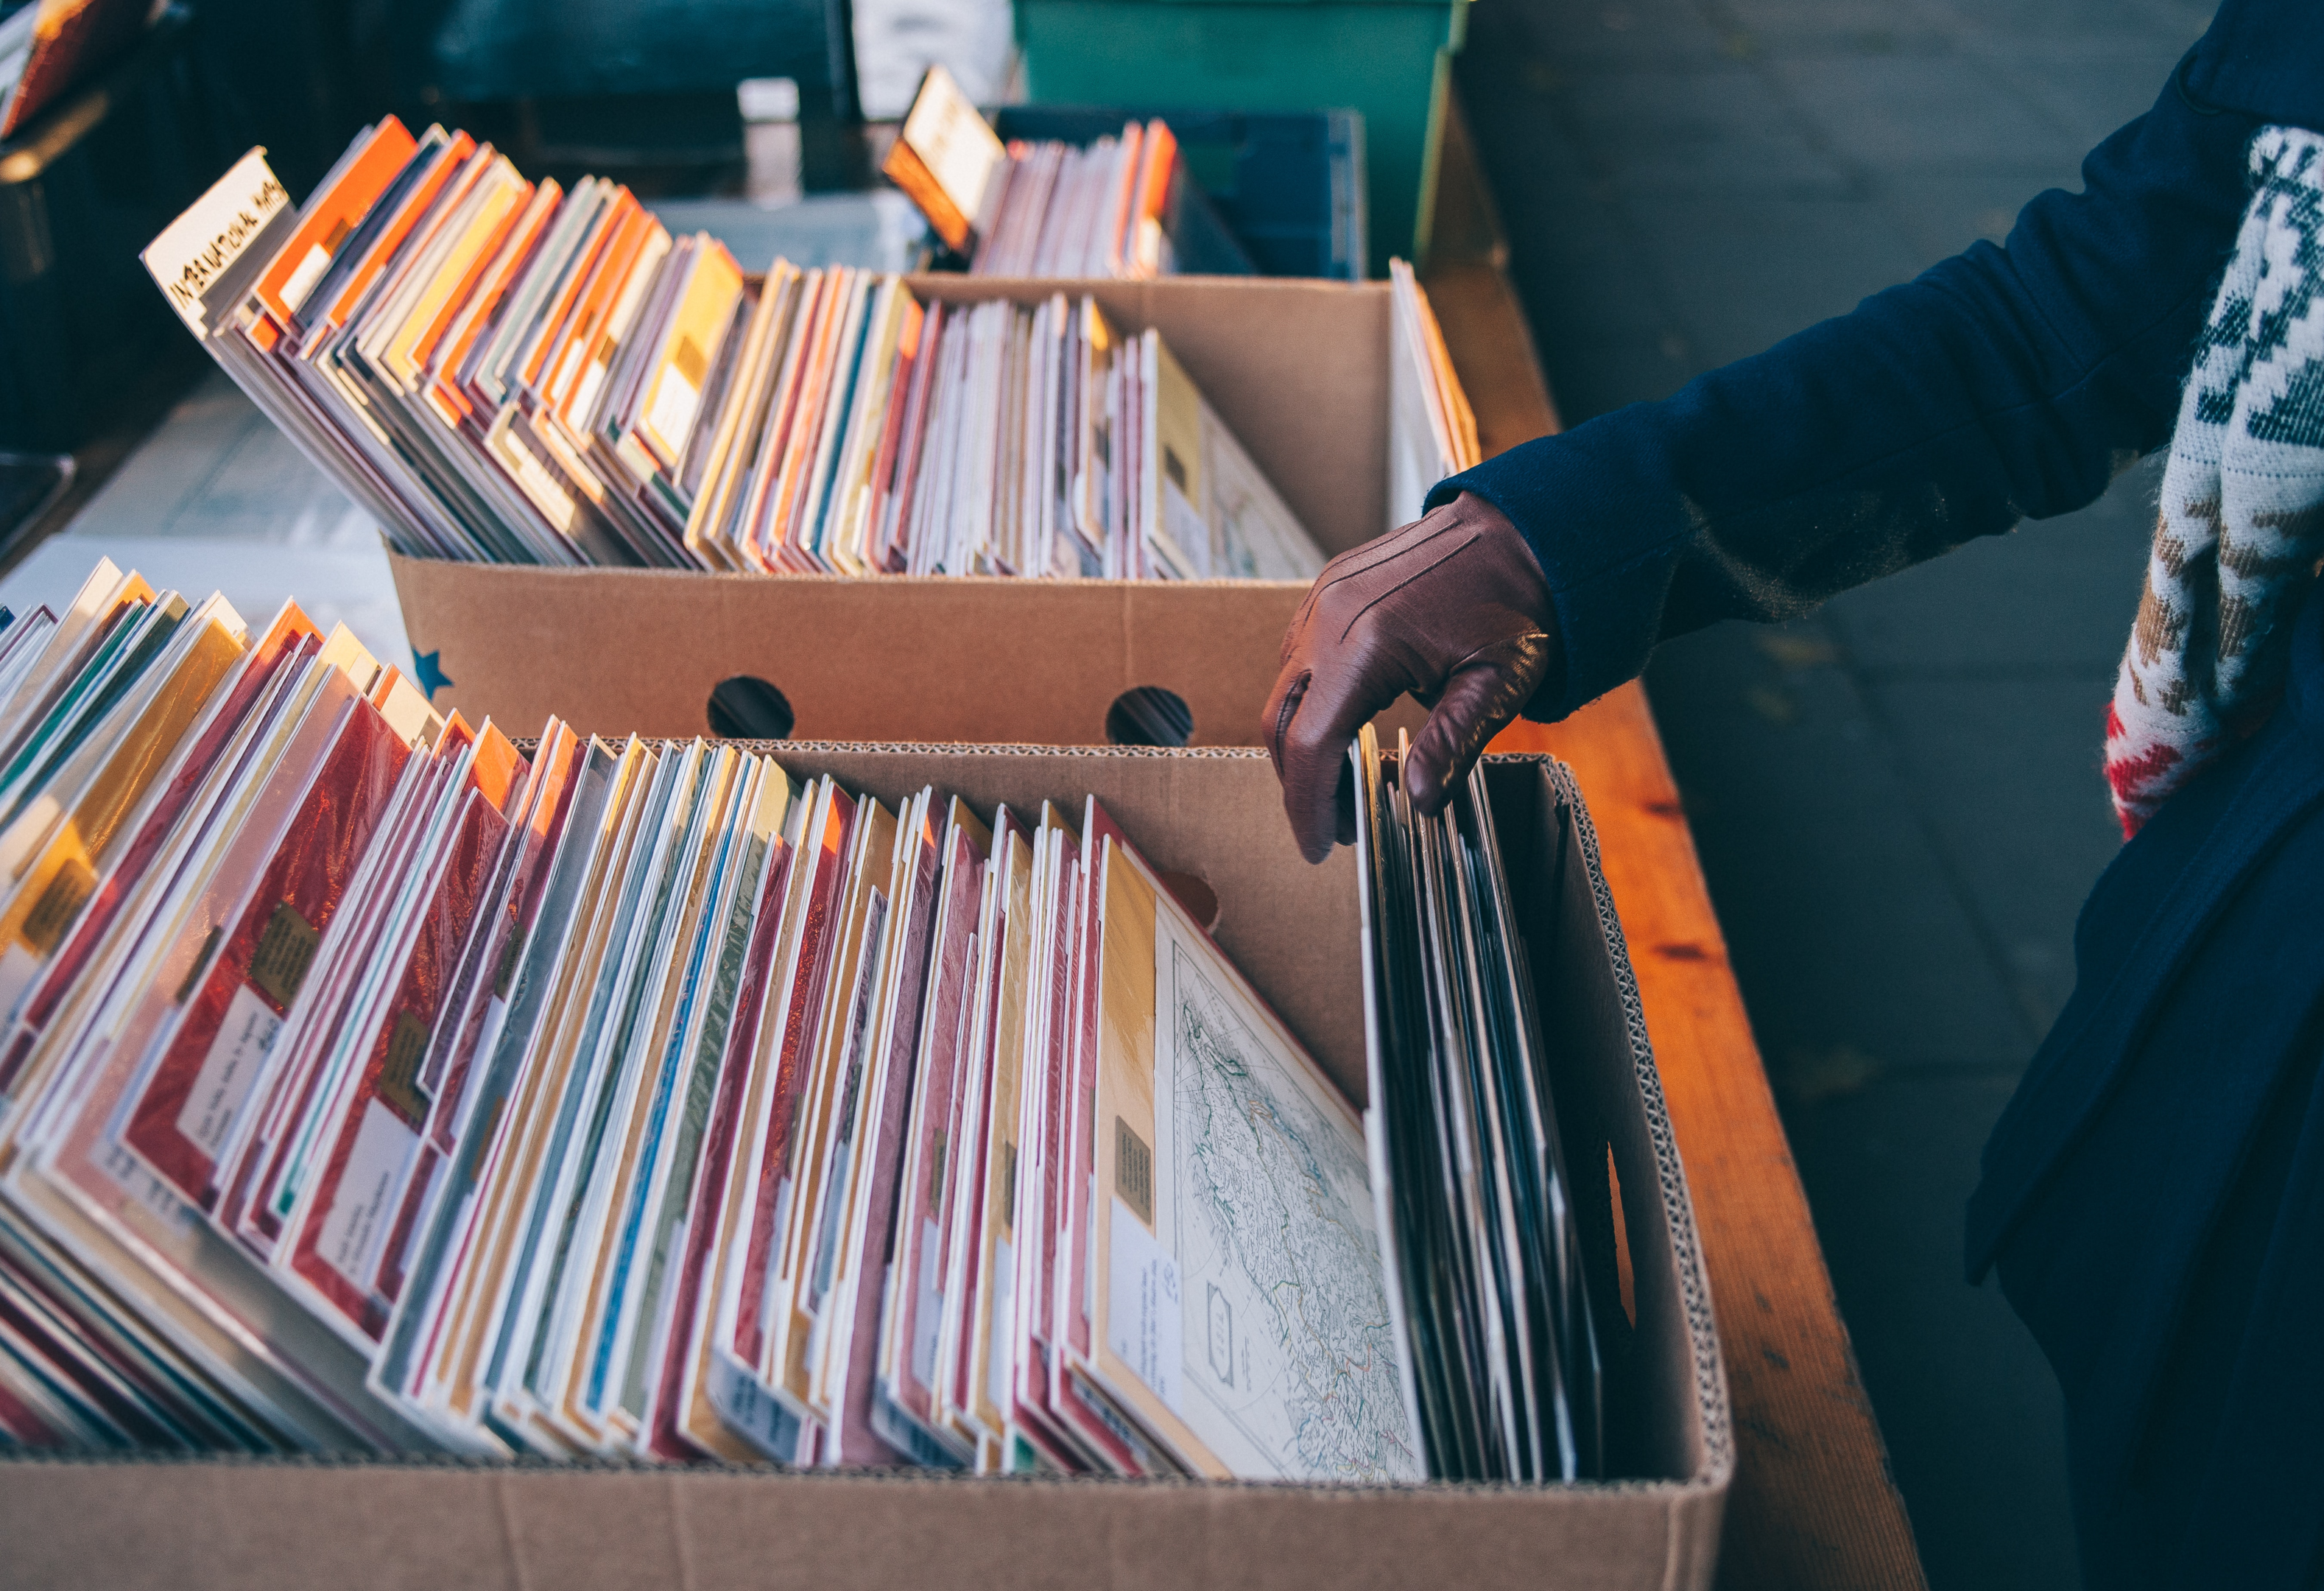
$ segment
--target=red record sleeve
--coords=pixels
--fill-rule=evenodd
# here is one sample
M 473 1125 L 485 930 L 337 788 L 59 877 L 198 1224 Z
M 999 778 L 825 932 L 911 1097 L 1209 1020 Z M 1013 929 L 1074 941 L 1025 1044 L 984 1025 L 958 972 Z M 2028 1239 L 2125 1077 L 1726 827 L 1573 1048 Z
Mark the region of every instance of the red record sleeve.
M 779 1189 L 789 1178 L 798 1097 L 803 1089 L 805 1053 L 816 1032 L 826 990 L 832 950 L 829 928 L 844 878 L 855 802 L 835 789 L 822 834 L 812 837 L 816 849 L 806 859 L 816 869 L 805 910 L 794 986 L 770 1086 L 770 1119 L 747 1241 L 748 1248 L 735 1330 L 736 1352 L 755 1364 L 763 1347 L 762 1312 L 767 1271 L 771 1262 Z
M 122 1135 L 184 1198 L 206 1209 L 215 1207 L 215 1156 L 234 1111 L 252 1092 L 275 1031 L 296 996 L 317 943 L 331 920 L 411 753 L 374 708 L 358 700 L 325 757 L 241 917 L 209 963 Z M 229 1032 L 229 1017 L 239 1014 L 240 1024 Z
M 290 1268 L 313 1286 L 364 1338 L 377 1341 L 393 1302 L 377 1285 L 377 1261 L 391 1250 L 386 1241 L 402 1204 L 402 1186 L 417 1163 L 430 1103 L 417 1088 L 418 1070 L 444 1006 L 450 975 L 470 932 L 510 825 L 484 792 L 471 791 L 395 993 L 384 1013 L 290 1247 Z M 353 1177 L 349 1172 L 359 1153 L 364 1158 Z
M 897 1402 L 923 1424 L 934 1424 L 933 1386 L 913 1374 L 914 1345 L 924 1328 L 920 1323 L 924 1267 L 940 1264 L 947 1176 L 946 1148 L 967 1025 L 964 1019 L 968 994 L 970 949 L 985 867 L 969 834 L 953 831 L 954 846 L 945 870 L 944 939 L 934 947 L 917 1068 L 927 1100 L 914 1107 L 922 1127 L 917 1162 L 926 1173 L 910 1187 L 899 1189 L 897 1231 L 899 1335 L 904 1345 L 905 1379 L 889 1390 Z M 932 1242 L 939 1252 L 932 1257 L 926 1252 Z

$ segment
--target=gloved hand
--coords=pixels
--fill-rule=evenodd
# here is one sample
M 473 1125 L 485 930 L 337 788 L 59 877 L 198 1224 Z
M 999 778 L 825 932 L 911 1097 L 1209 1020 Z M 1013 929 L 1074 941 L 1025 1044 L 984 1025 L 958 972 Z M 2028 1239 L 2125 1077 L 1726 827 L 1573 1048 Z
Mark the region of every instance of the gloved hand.
M 1563 661 L 1548 587 L 1531 550 L 1508 519 L 1485 500 L 1465 493 L 1419 521 L 1332 560 L 1322 571 L 1286 634 L 1279 676 L 1266 708 L 1261 729 L 1283 787 L 1286 809 L 1301 851 L 1312 864 L 1324 860 L 1335 841 L 1353 842 L 1352 773 L 1347 750 L 1361 726 L 1406 691 L 1432 709 L 1401 770 L 1404 787 L 1423 814 L 1434 815 L 1493 735 L 1519 712 Z

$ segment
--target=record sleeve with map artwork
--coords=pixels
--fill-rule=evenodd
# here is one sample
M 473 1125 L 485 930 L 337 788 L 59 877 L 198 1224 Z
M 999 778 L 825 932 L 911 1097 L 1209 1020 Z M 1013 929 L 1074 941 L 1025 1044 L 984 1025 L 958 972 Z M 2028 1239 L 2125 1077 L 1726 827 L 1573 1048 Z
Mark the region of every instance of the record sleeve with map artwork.
M 1425 1469 L 1402 1392 L 1360 1119 L 1300 1045 L 1130 849 L 1109 838 L 1106 847 L 1103 1017 L 1097 1114 L 1098 1187 L 1112 1195 L 1097 1224 L 1096 1367 L 1108 1390 L 1196 1473 L 1247 1478 L 1370 1481 L 1424 1478 Z

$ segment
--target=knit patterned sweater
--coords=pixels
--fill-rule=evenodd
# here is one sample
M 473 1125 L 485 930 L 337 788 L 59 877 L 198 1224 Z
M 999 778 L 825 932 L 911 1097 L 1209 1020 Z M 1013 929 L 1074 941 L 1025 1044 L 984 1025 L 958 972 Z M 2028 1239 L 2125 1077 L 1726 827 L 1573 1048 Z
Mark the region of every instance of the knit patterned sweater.
M 2182 393 L 2143 594 L 2107 717 L 2106 774 L 2126 836 L 2133 834 L 2170 794 L 2265 717 L 2282 690 L 2291 618 L 2324 550 L 2324 141 L 2310 132 L 2271 125 L 2250 143 L 2251 198 Z

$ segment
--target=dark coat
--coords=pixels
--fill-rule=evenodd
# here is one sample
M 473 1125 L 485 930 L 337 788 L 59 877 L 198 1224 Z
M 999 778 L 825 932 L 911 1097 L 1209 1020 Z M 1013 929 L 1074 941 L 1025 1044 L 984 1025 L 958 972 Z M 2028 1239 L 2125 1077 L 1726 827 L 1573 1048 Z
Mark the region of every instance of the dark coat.
M 2312 1451 L 2324 1411 L 2324 595 L 2301 618 L 2289 698 L 2264 732 L 2177 794 L 2125 849 L 2094 890 L 2077 931 L 2078 988 L 1990 1140 L 1968 1229 L 1970 1276 L 1991 1268 L 2050 1357 L 2065 1393 L 2074 1505 L 2091 1586 L 2282 1587 L 2316 1583 L 2324 1559 L 2324 1510 Z M 2324 0 L 2228 0 L 2151 109 L 2088 156 L 2082 193 L 2045 192 L 2025 207 L 2004 246 L 1981 243 L 1907 283 L 1680 391 L 1519 448 L 1437 486 L 1431 505 L 1467 488 L 1507 512 L 1539 555 L 1567 648 L 1563 685 L 1527 710 L 1553 719 L 1636 674 L 1656 641 L 1725 618 L 1776 619 L 1968 541 L 2089 504 L 2129 461 L 2168 442 L 2183 379 L 2246 199 L 2248 142 L 2271 122 L 2324 130 Z
M 2324 1362 L 2316 1338 L 2324 1313 L 2324 594 L 2311 593 L 2296 626 L 2287 698 L 2261 733 L 2174 795 L 2117 856 L 2087 900 L 2076 930 L 2077 987 L 1995 1128 L 1969 1213 L 1969 1263 L 1973 1279 L 1990 1264 L 2058 1374 L 2065 1397 L 2074 1510 L 2089 1586 L 2256 1590 L 2315 1584 L 2324 1529 L 2313 1439 L 2324 1424 Z
M 2149 110 L 2089 153 L 2081 193 L 2048 190 L 2025 206 L 2003 247 L 1983 243 L 1758 355 L 1702 375 L 1665 402 L 1631 406 L 1508 451 L 1435 487 L 1430 506 L 1470 489 L 1508 513 L 1541 558 L 1567 647 L 1563 689 L 1528 712 L 1552 720 L 1637 674 L 1655 643 L 1724 618 L 1785 619 L 1835 594 L 1987 534 L 2088 505 L 2130 461 L 2168 442 L 2183 377 L 2245 205 L 2249 139 L 2273 121 L 2324 130 L 2324 6 L 2314 0 L 2229 0 Z

